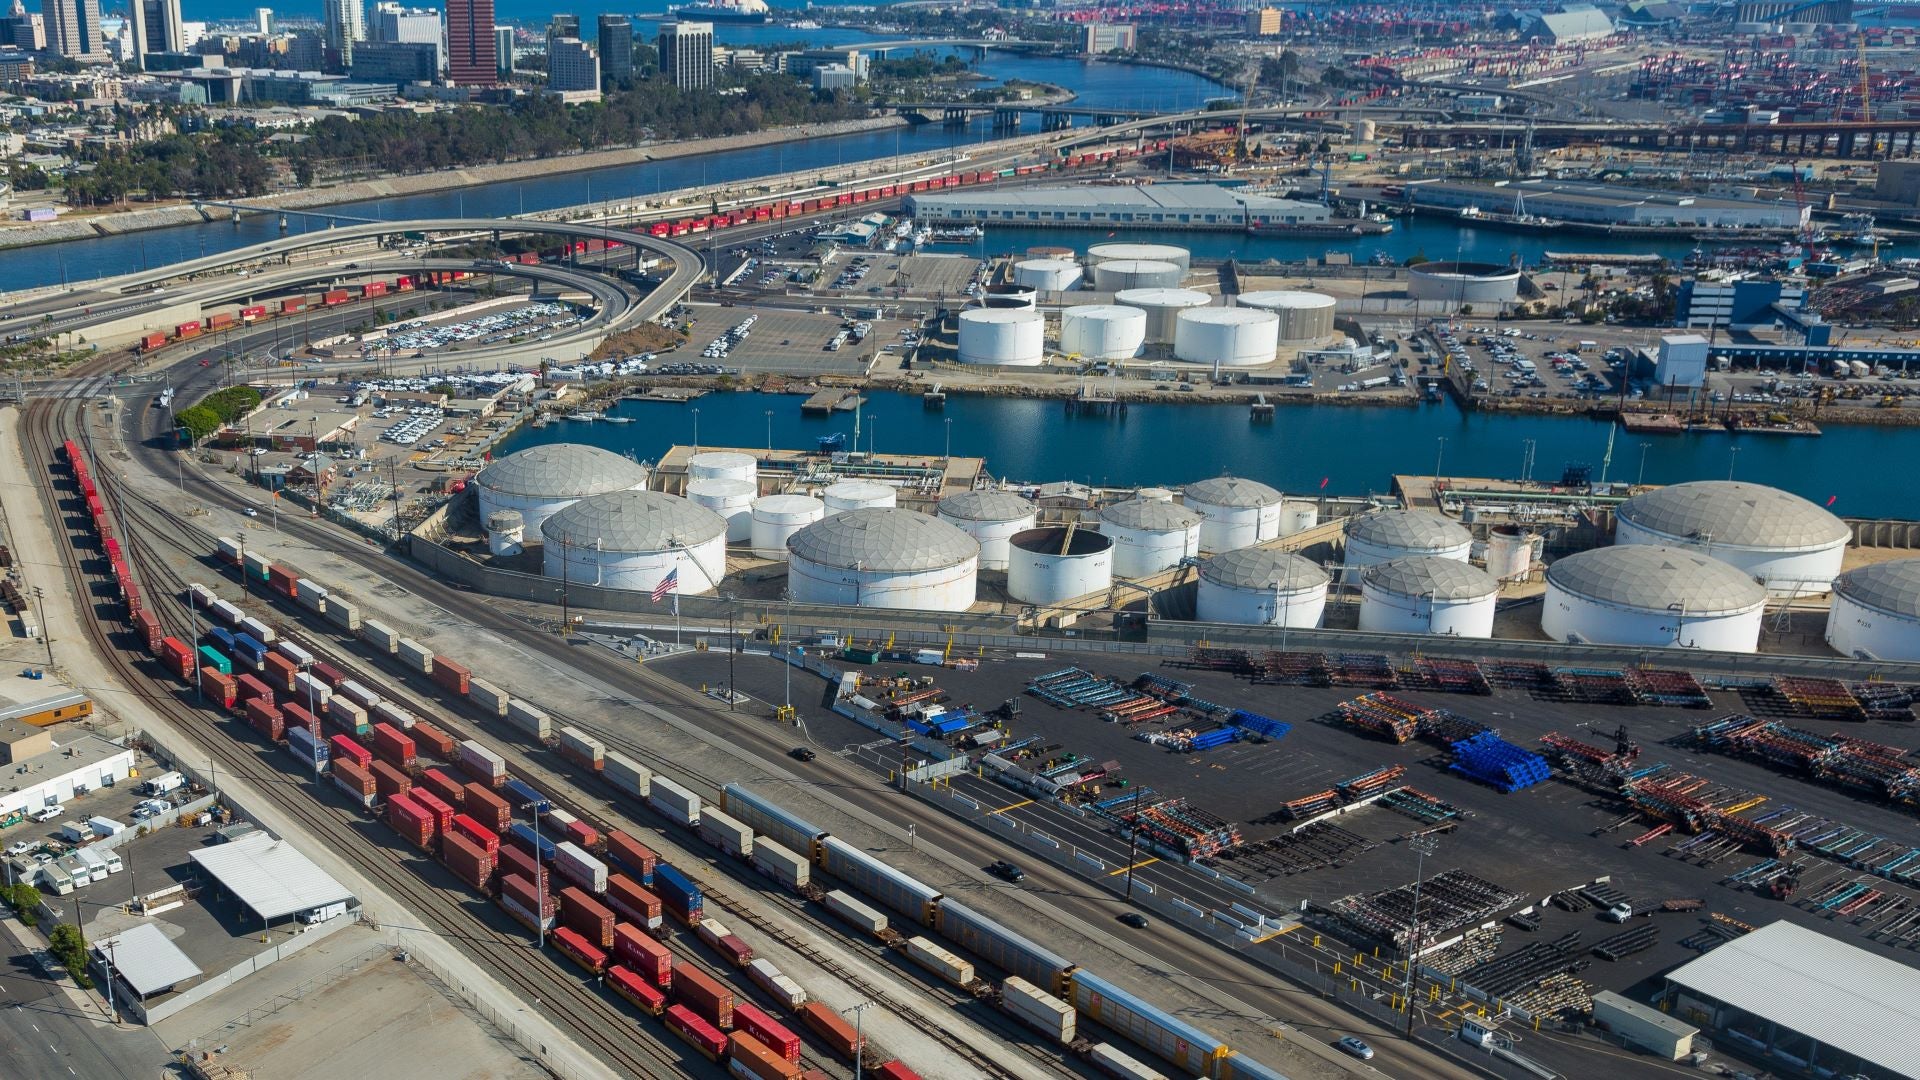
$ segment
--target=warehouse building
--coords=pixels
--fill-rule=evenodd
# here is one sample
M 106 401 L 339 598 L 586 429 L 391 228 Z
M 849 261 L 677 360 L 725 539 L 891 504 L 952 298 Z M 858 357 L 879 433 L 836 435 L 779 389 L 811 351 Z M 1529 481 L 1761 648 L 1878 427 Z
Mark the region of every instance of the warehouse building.
M 1406 192 L 1416 206 L 1456 211 L 1474 208 L 1486 213 L 1519 214 L 1575 223 L 1674 227 L 1799 229 L 1810 211 L 1791 202 L 1778 203 L 1584 183 L 1535 181 L 1512 185 L 1442 181 L 1407 185 Z
M 1162 183 L 1149 186 L 1028 188 L 1015 191 L 960 191 L 912 195 L 906 202 L 906 215 L 929 222 L 1000 223 L 1068 227 L 1229 229 L 1246 231 L 1328 223 L 1332 214 L 1323 205 L 1244 192 L 1234 187 L 1205 183 Z
M 1920 1025 L 1920 970 L 1786 921 L 1777 921 L 1718 947 L 1668 974 L 1665 1001 L 1669 1014 L 1710 1031 L 1717 1044 L 1740 1047 L 1816 1076 L 1920 1077 L 1920 1042 L 1912 1034 Z
M 1608 17 L 1593 6 L 1570 6 L 1563 12 L 1538 15 L 1520 31 L 1520 40 L 1555 45 L 1565 45 L 1604 39 L 1615 33 L 1615 28 Z
M 0 788 L 0 826 L 13 824 L 36 809 L 73 802 L 76 796 L 126 780 L 133 766 L 134 751 L 94 735 L 84 735 L 30 756 L 16 755 L 11 761 L 7 788 Z
M 188 856 L 203 879 L 241 904 L 260 927 L 271 927 L 293 916 L 303 923 L 320 923 L 342 915 L 359 904 L 352 892 L 316 865 L 290 843 L 260 830 L 230 842 L 195 850 Z

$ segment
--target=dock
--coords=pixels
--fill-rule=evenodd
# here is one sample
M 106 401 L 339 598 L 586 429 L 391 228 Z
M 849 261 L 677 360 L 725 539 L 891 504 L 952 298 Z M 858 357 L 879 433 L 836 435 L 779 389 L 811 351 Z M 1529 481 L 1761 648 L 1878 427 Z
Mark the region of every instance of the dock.
M 936 383 L 922 394 L 923 408 L 930 411 L 939 411 L 944 410 L 946 402 L 946 394 L 941 384 Z
M 623 400 L 676 403 L 686 403 L 704 396 L 711 391 L 704 388 L 692 387 L 653 387 L 643 393 L 625 395 Z
M 829 415 L 835 412 L 850 412 L 865 403 L 865 399 L 855 390 L 840 388 L 831 388 L 817 391 L 805 399 L 800 406 L 803 414 Z
M 1679 416 L 1669 413 L 1652 414 L 1646 413 L 1628 412 L 1620 415 L 1620 423 L 1629 432 L 1639 434 L 1679 434 L 1687 431 L 1687 424 Z
M 1257 394 L 1250 406 L 1250 419 L 1254 422 L 1269 422 L 1274 419 L 1275 411 L 1275 405 L 1267 401 L 1264 394 Z

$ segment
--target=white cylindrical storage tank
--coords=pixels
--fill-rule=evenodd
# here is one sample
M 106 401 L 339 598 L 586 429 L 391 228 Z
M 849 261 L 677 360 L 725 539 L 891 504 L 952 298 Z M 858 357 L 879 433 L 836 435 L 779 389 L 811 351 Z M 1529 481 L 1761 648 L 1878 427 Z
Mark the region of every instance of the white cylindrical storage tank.
M 1350 517 L 1347 522 L 1345 564 L 1350 567 L 1361 567 L 1413 555 L 1429 555 L 1466 562 L 1471 552 L 1472 536 L 1464 526 L 1438 513 L 1421 510 L 1389 510 Z
M 709 451 L 694 454 L 688 459 L 688 480 L 711 479 L 726 479 L 747 481 L 757 483 L 757 461 L 753 455 L 737 452 Z
M 549 517 L 542 526 L 545 576 L 571 583 L 650 592 L 671 573 L 677 573 L 676 591 L 690 595 L 713 592 L 726 571 L 726 521 L 715 513 L 676 496 L 643 490 L 627 490 L 585 498 Z
M 1146 498 L 1142 497 L 1104 507 L 1099 511 L 1101 530 L 1115 540 L 1114 571 L 1121 578 L 1138 579 L 1178 566 L 1182 560 L 1199 555 L 1202 514 L 1170 501 L 1159 501 Z
M 961 363 L 1012 366 L 1038 366 L 1043 360 L 1045 319 L 1038 311 L 1027 309 L 973 308 L 962 312 L 959 318 L 958 358 Z
M 1096 267 L 1104 263 L 1115 261 L 1141 260 L 1167 262 L 1176 265 L 1183 273 L 1191 269 L 1191 255 L 1188 249 L 1179 246 L 1145 243 L 1118 242 L 1095 245 L 1088 249 L 1088 262 Z
M 1058 292 L 1071 290 L 1080 283 L 1084 271 L 1076 261 L 1069 259 L 1030 259 L 1016 263 L 1013 270 L 1013 283 L 1037 290 Z
M 1773 596 L 1807 596 L 1827 593 L 1840 570 L 1852 530 L 1834 514 L 1798 496 L 1763 485 L 1732 481 L 1701 481 L 1678 484 L 1637 495 L 1616 507 L 1615 544 L 1649 544 L 1690 548 L 1747 572 L 1763 581 Z
M 487 531 L 490 553 L 496 557 L 511 557 L 520 553 L 524 546 L 524 516 L 517 510 L 497 510 L 487 516 Z
M 1651 545 L 1619 545 L 1582 552 L 1553 562 L 1546 570 L 1547 588 L 1542 615 L 1542 630 L 1556 642 L 1671 647 L 1746 653 L 1756 652 L 1767 591 L 1753 577 L 1741 570 L 1689 549 Z
M 1064 354 L 1075 354 L 1088 359 L 1128 359 L 1139 356 L 1146 340 L 1148 316 L 1138 308 L 1120 305 L 1083 305 L 1067 308 L 1061 312 L 1059 351 Z
M 1113 260 L 1096 264 L 1093 268 L 1094 285 L 1099 290 L 1112 292 L 1137 289 L 1175 288 L 1181 285 L 1187 272 L 1174 263 L 1156 260 Z
M 1163 487 L 1145 487 L 1136 490 L 1136 498 L 1146 501 L 1153 502 L 1170 503 L 1174 501 L 1176 494 L 1174 490 Z
M 985 307 L 999 309 L 1032 309 L 1036 307 L 1039 295 L 1034 287 L 1018 283 L 992 285 L 980 297 L 981 302 Z
M 584 497 L 612 491 L 643 488 L 647 485 L 648 471 L 638 463 L 607 450 L 581 444 L 559 443 L 531 447 L 491 462 L 474 477 L 479 520 L 486 522 L 496 511 L 511 510 L 521 513 L 524 528 L 537 531 L 548 516 Z
M 757 499 L 752 504 L 750 514 L 750 536 L 753 555 L 763 559 L 784 561 L 788 558 L 787 542 L 795 532 L 825 517 L 825 508 L 822 500 L 799 494 L 774 494 Z
M 1128 290 L 1116 293 L 1115 300 L 1118 304 L 1143 310 L 1147 315 L 1146 340 L 1147 344 L 1173 344 L 1179 314 L 1185 310 L 1207 306 L 1212 300 L 1207 293 L 1186 289 L 1168 288 Z
M 750 540 L 752 533 L 751 509 L 757 493 L 757 484 L 751 481 L 720 478 L 691 479 L 687 486 L 687 496 L 690 501 L 719 515 L 727 521 L 727 542 L 738 543 Z
M 980 547 L 979 564 L 981 569 L 1006 570 L 1009 564 L 1011 537 L 1033 528 L 1037 520 L 1038 508 L 1027 500 L 1011 493 L 979 490 L 960 493 L 941 499 L 936 510 L 939 519 L 953 525 L 974 538 Z
M 1199 532 L 1200 550 L 1211 553 L 1220 553 L 1250 546 L 1279 537 L 1281 506 L 1284 500 L 1280 492 L 1259 482 L 1237 477 L 1217 477 L 1188 485 L 1184 490 L 1185 506 L 1203 517 Z
M 826 517 L 852 510 L 893 507 L 897 505 L 897 489 L 889 485 L 873 481 L 857 480 L 846 480 L 831 485 L 824 490 L 823 497 Z
M 1533 546 L 1537 537 L 1520 526 L 1500 525 L 1490 529 L 1486 550 L 1486 569 L 1497 582 L 1525 580 L 1531 574 Z
M 1271 364 L 1277 355 L 1279 319 L 1274 313 L 1258 309 L 1208 307 L 1183 311 L 1177 317 L 1173 353 L 1178 360 L 1220 367 L 1251 367 Z
M 1315 527 L 1319 524 L 1318 508 L 1314 503 L 1296 500 L 1287 500 L 1282 503 L 1280 512 L 1279 537 L 1291 536 Z
M 963 611 L 973 604 L 976 592 L 979 544 L 964 532 L 931 516 L 900 508 L 854 510 L 831 516 L 802 529 L 790 539 L 789 595 L 795 602 L 938 611 Z
M 1911 558 L 1862 566 L 1841 575 L 1834 581 L 1832 605 L 1827 621 L 1826 638 L 1830 646 L 1845 656 L 1887 661 L 1920 662 L 1920 559 Z
M 1319 566 L 1297 554 L 1262 548 L 1245 548 L 1212 556 L 1201 564 L 1197 594 L 1197 618 L 1205 622 L 1312 628 L 1318 626 L 1325 609 L 1329 577 Z
M 1499 583 L 1485 572 L 1465 562 L 1427 555 L 1405 557 L 1367 566 L 1361 575 L 1362 601 L 1358 628 L 1364 632 L 1444 635 L 1471 638 L 1488 638 L 1492 636 Z
M 1322 340 L 1334 336 L 1335 298 L 1322 294 L 1296 290 L 1273 290 L 1239 294 L 1234 300 L 1235 306 L 1270 311 L 1279 319 L 1278 338 L 1284 344 L 1306 343 Z
M 1057 604 L 1091 593 L 1108 591 L 1113 583 L 1114 539 L 1090 529 L 1075 529 L 1070 533 L 1066 527 L 1052 526 L 1027 530 L 1011 537 L 1008 570 L 1008 592 L 1013 598 L 1025 603 L 1045 606 Z

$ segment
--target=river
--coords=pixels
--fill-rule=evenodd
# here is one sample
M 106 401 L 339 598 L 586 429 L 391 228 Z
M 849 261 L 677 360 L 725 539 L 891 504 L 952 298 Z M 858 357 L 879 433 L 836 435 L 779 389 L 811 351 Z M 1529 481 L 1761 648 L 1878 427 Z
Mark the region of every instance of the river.
M 1518 477 L 1528 440 L 1534 440 L 1534 477 L 1557 480 L 1568 463 L 1588 464 L 1599 479 L 1611 424 L 1580 418 L 1463 413 L 1449 402 L 1402 409 L 1330 405 L 1280 406 L 1274 423 L 1252 424 L 1244 405 L 1134 404 L 1124 419 L 1067 416 L 1060 401 L 949 395 L 946 412 L 928 412 L 913 396 L 878 392 L 862 414 L 861 447 L 887 453 L 942 455 L 949 449 L 956 455 L 984 457 L 993 475 L 1024 481 L 1073 480 L 1105 485 L 1177 485 L 1225 473 L 1251 477 L 1291 493 L 1355 495 L 1388 491 L 1395 473 L 1441 474 L 1501 478 Z M 1820 438 L 1696 434 L 1636 439 L 1622 430 L 1616 435 L 1608 480 L 1640 480 L 1654 484 L 1734 477 L 1784 488 L 1849 517 L 1920 518 L 1920 488 L 1860 467 L 1864 462 L 1908 460 L 1914 436 L 1909 429 L 1833 426 Z M 499 447 L 497 455 L 548 442 L 586 442 L 651 461 L 674 445 L 813 447 L 823 433 L 852 432 L 853 416 L 802 417 L 797 396 L 715 392 L 690 405 L 622 401 L 612 413 L 637 420 L 636 424 L 559 421 L 542 429 L 524 428 Z

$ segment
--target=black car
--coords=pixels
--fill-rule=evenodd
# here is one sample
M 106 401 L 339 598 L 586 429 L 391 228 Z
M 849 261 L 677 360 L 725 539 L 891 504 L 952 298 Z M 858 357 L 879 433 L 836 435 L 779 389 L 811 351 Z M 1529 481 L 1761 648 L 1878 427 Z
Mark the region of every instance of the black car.
M 1025 874 L 1017 865 L 1005 860 L 998 860 L 988 867 L 989 872 L 1011 883 L 1018 883 L 1024 879 Z
M 1149 920 L 1143 915 L 1137 912 L 1128 912 L 1118 916 L 1118 921 L 1130 927 L 1143 930 L 1149 926 Z
M 789 752 L 789 756 L 797 760 L 804 762 L 810 762 L 816 759 L 817 755 L 815 751 L 805 746 L 792 748 Z

